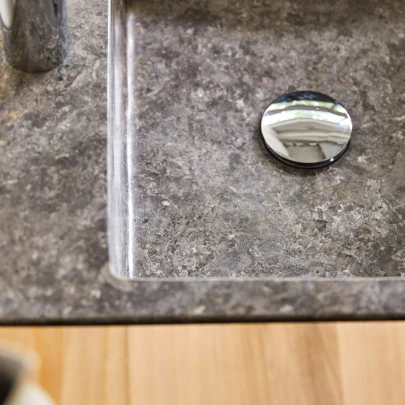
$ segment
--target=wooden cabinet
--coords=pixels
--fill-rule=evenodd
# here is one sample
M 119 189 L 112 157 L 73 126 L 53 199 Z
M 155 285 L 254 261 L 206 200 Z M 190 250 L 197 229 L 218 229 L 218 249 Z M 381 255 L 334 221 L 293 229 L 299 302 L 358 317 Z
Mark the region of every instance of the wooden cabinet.
M 42 358 L 42 368 L 36 377 L 41 385 L 45 387 L 58 404 L 65 405 L 127 405 L 228 405 L 305 405 L 310 404 L 335 405 L 385 405 L 405 403 L 405 322 L 347 322 L 343 323 L 272 323 L 156 326 L 84 327 L 44 327 L 0 328 L 0 341 L 11 340 L 36 350 Z

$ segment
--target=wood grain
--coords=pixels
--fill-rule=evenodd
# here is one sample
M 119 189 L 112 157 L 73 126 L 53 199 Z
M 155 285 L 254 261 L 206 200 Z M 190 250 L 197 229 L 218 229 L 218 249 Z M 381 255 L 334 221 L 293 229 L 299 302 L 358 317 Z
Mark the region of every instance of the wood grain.
M 0 342 L 10 340 L 37 351 L 42 357 L 42 367 L 35 377 L 49 392 L 57 404 L 66 405 L 96 404 L 161 405 L 205 404 L 260 405 L 314 405 L 352 405 L 396 405 L 405 403 L 405 322 L 358 322 L 354 323 L 294 323 L 161 326 L 99 327 L 0 328 Z

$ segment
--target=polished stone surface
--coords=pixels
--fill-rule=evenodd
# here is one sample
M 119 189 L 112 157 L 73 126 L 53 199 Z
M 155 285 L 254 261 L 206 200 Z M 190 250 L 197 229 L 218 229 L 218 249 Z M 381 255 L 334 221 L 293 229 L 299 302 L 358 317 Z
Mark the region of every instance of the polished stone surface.
M 405 318 L 405 280 L 401 277 L 404 261 L 404 250 L 398 250 L 393 258 L 392 251 L 404 233 L 404 153 L 400 147 L 403 143 L 404 117 L 404 18 L 401 2 L 350 2 L 344 2 L 341 11 L 324 9 L 303 18 L 294 2 L 272 2 L 279 18 L 273 21 L 277 40 L 261 52 L 274 52 L 274 65 L 280 64 L 285 72 L 284 79 L 265 77 L 257 85 L 257 95 L 250 95 L 255 114 L 246 125 L 258 128 L 262 111 L 274 97 L 296 87 L 317 89 L 345 101 L 357 128 L 351 149 L 337 164 L 313 176 L 287 169 L 269 158 L 266 168 L 274 174 L 280 192 L 292 188 L 291 198 L 311 198 L 302 194 L 301 181 L 321 192 L 325 190 L 325 181 L 337 186 L 335 199 L 324 197 L 324 208 L 307 214 L 308 225 L 297 230 L 305 249 L 311 249 L 308 240 L 323 227 L 334 226 L 337 232 L 353 235 L 344 248 L 354 264 L 352 275 L 367 276 L 353 279 L 340 267 L 340 272 L 315 267 L 302 275 L 292 266 L 289 279 L 263 277 L 258 279 L 153 280 L 125 281 L 113 277 L 109 271 L 106 236 L 106 150 L 107 128 L 106 110 L 107 30 L 107 9 L 104 0 L 72 0 L 67 3 L 71 46 L 69 55 L 61 67 L 49 73 L 37 75 L 19 73 L 5 63 L 4 54 L 0 52 L 0 272 L 0 323 L 59 323 L 174 322 L 228 320 L 400 318 Z M 306 50 L 290 41 L 300 34 L 303 26 L 317 42 L 309 41 Z M 367 256 L 374 258 L 369 267 L 356 265 L 362 258 L 355 257 L 363 245 Z M 301 53 L 315 54 L 319 64 L 302 64 Z M 184 91 L 192 95 L 199 89 L 187 75 Z M 247 138 L 242 144 L 236 137 L 232 142 L 237 154 L 241 148 L 252 147 Z M 351 220 L 340 222 L 332 214 L 341 209 Z M 281 267 L 273 264 L 269 270 L 271 275 L 282 276 Z M 255 45 L 245 43 L 241 61 Z M 190 9 L 197 27 L 202 14 Z M 348 10 L 352 10 L 353 25 L 345 23 Z M 376 239 L 383 241 L 384 250 L 377 251 Z M 349 181 L 360 185 L 357 189 L 346 186 Z M 370 214 L 370 222 L 364 220 L 363 213 Z M 330 71 L 338 78 L 330 82 Z M 233 66 L 229 65 L 226 70 L 235 74 Z M 331 60 L 332 49 L 339 57 Z M 226 104 L 226 96 L 217 101 Z M 341 35 L 342 45 L 335 42 Z M 319 42 L 319 26 L 323 38 Z M 265 152 L 257 143 L 257 150 Z M 160 37 L 154 43 L 159 47 Z M 171 38 L 169 29 L 166 38 Z

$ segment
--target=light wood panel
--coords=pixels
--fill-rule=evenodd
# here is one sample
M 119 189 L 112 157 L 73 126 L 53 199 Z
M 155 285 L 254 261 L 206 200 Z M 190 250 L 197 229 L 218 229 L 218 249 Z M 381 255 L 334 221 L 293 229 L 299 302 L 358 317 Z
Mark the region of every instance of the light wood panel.
M 48 391 L 58 404 L 115 405 L 207 405 L 225 404 L 240 405 L 311 405 L 316 404 L 329 405 L 397 405 L 405 403 L 405 322 L 359 322 L 355 323 L 294 323 L 162 326 L 100 327 L 0 328 L 0 341 L 11 340 L 40 353 L 44 364 L 36 378 Z

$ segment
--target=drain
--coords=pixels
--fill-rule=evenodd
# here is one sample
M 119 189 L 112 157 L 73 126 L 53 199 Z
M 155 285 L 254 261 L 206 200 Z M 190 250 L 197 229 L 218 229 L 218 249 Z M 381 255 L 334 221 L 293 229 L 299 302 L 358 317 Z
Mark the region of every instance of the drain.
M 352 121 L 346 109 L 336 100 L 323 94 L 311 91 L 296 91 L 281 96 L 272 102 L 263 115 L 261 123 L 261 130 L 264 141 L 270 153 L 283 162 L 297 167 L 308 168 L 319 168 L 330 164 L 340 158 L 347 149 L 350 141 L 352 129 Z

